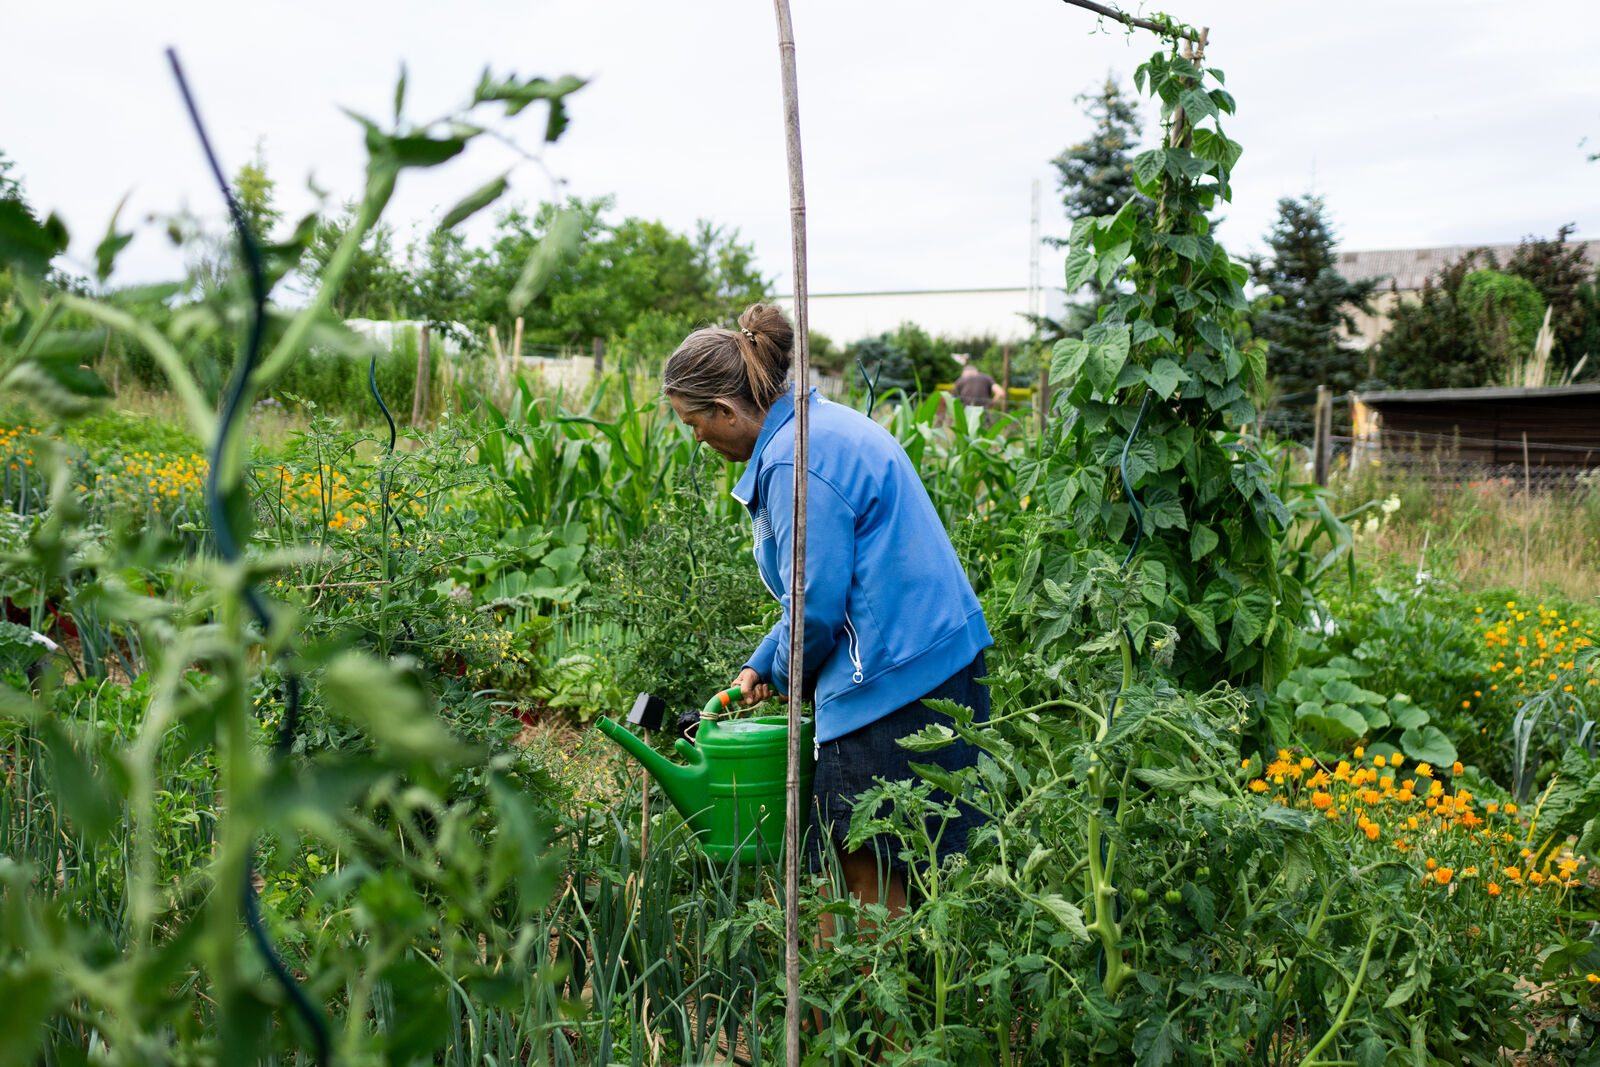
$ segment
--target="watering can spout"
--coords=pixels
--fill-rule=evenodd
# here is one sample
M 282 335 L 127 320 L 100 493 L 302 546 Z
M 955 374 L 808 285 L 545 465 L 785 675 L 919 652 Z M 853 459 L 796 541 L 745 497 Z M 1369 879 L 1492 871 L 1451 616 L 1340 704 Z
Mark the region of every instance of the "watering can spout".
M 703 832 L 709 830 L 711 798 L 708 786 L 708 768 L 704 754 L 694 745 L 683 739 L 677 740 L 676 749 L 690 761 L 687 765 L 676 763 L 664 757 L 643 740 L 616 721 L 608 718 L 601 718 L 598 723 L 599 730 L 633 756 L 662 787 L 669 799 L 694 831 Z

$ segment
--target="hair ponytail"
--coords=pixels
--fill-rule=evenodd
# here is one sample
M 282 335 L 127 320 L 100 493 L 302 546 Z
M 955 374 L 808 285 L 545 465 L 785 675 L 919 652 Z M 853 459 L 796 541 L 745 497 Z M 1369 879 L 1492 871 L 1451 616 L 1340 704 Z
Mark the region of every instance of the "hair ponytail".
M 738 318 L 739 329 L 707 328 L 690 334 L 668 360 L 663 377 L 663 393 L 681 398 L 692 410 L 707 410 L 719 399 L 735 400 L 764 414 L 786 389 L 792 356 L 793 329 L 779 307 L 753 303 Z

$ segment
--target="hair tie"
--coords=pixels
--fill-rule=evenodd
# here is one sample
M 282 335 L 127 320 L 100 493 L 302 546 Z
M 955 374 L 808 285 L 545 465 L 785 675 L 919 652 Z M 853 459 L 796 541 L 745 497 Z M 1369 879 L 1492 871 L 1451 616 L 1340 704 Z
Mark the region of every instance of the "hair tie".
M 753 342 L 755 339 L 755 334 L 749 329 L 741 326 L 740 328 L 742 333 Z

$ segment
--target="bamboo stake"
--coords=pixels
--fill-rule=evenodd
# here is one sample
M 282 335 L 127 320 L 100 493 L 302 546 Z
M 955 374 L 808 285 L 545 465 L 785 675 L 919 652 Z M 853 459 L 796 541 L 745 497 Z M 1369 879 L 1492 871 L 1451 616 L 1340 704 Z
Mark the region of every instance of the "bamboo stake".
M 804 194 L 794 42 L 788 0 L 774 0 L 778 29 L 789 181 L 794 290 L 795 470 L 800 474 L 793 479 L 793 511 L 794 519 L 790 629 L 788 727 L 784 856 L 785 913 L 786 1062 L 789 1067 L 800 1065 L 799 918 L 798 914 L 800 827 L 801 694 L 804 669 L 806 514 L 808 472 L 809 374 L 808 324 Z

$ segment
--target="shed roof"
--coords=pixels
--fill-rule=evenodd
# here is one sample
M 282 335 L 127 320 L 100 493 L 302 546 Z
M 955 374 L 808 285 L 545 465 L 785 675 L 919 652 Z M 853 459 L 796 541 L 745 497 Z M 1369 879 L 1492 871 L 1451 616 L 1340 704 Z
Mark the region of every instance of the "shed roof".
M 1386 404 L 1405 403 L 1516 400 L 1556 397 L 1600 396 L 1600 384 L 1580 384 L 1565 386 L 1525 387 L 1487 387 L 1377 391 L 1359 394 L 1357 399 L 1367 405 L 1380 408 Z
M 1426 280 L 1475 249 L 1486 249 L 1494 254 L 1498 262 L 1505 264 L 1513 257 L 1519 245 L 1513 244 L 1491 245 L 1455 245 L 1432 248 L 1364 251 L 1343 251 L 1338 254 L 1337 268 L 1341 276 L 1351 281 L 1381 278 L 1386 289 L 1390 280 L 1402 291 L 1420 290 Z M 1600 265 L 1600 241 L 1579 241 L 1571 244 L 1581 248 L 1590 265 Z

